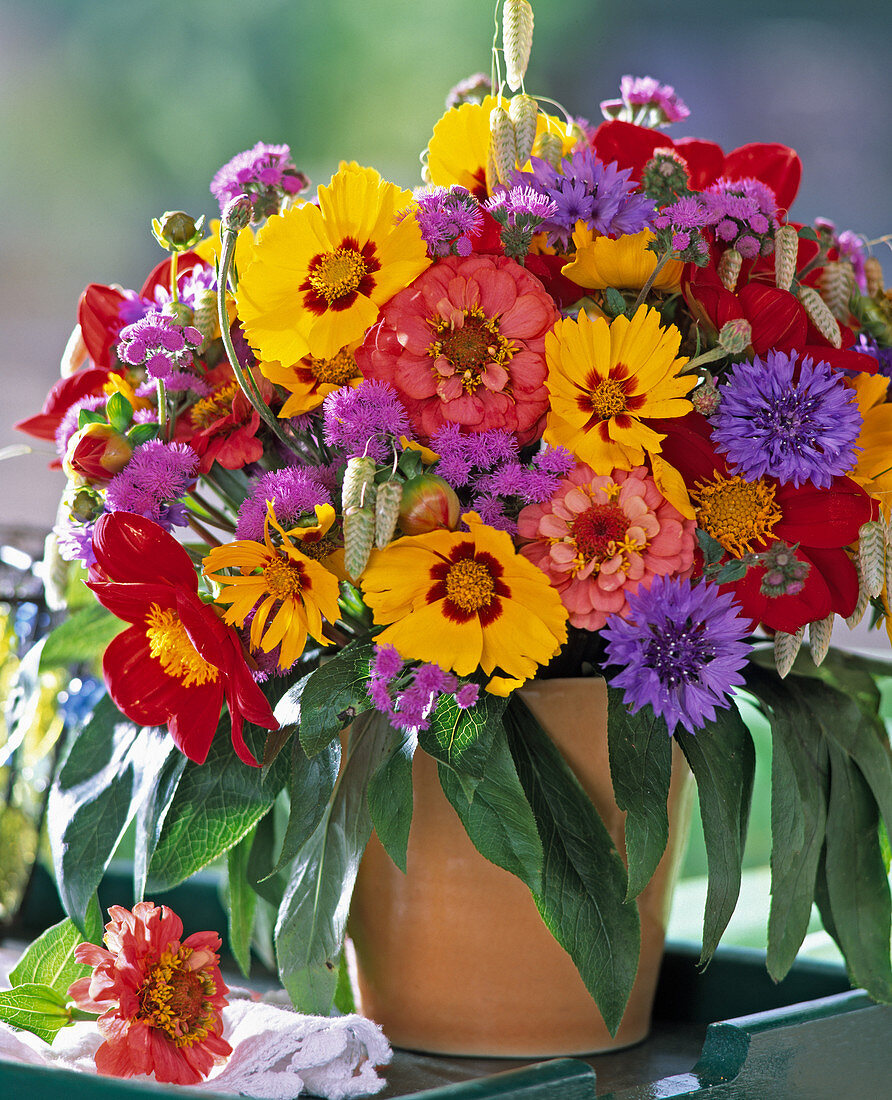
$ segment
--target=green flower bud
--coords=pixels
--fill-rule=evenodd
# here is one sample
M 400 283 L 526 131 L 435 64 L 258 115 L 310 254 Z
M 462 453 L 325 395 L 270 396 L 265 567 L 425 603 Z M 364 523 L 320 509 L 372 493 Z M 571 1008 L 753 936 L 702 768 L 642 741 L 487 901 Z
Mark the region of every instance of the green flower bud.
M 184 252 L 195 246 L 202 238 L 205 219 L 203 215 L 196 221 L 183 211 L 167 211 L 158 219 L 153 219 L 152 224 L 153 235 L 159 244 L 168 251 Z

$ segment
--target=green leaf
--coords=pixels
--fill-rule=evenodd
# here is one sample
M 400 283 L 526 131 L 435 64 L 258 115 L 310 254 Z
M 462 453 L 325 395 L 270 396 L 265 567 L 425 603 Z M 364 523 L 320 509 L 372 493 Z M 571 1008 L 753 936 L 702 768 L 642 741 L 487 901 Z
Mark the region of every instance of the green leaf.
M 109 642 L 127 625 L 96 602 L 74 613 L 49 634 L 41 654 L 40 663 L 41 673 L 53 668 L 66 667 L 76 663 L 93 661 L 101 656 Z
M 535 895 L 542 893 L 544 853 L 535 818 L 518 776 L 504 729 L 501 725 L 491 742 L 489 756 L 470 796 L 455 771 L 442 763 L 438 767 L 442 789 L 458 815 L 473 844 L 484 857 L 522 880 Z
M 864 988 L 873 998 L 887 1003 L 892 1001 L 892 966 L 890 962 L 890 934 L 892 930 L 890 891 L 879 842 L 876 804 L 860 770 L 835 743 L 829 745 L 830 767 L 830 796 L 828 806 L 826 838 L 826 887 L 836 933 L 853 983 Z
M 401 740 L 384 759 L 370 778 L 368 790 L 368 804 L 372 822 L 379 839 L 393 862 L 405 873 L 407 864 L 407 848 L 413 809 L 412 763 L 418 740 L 414 731 L 408 731 Z
M 81 409 L 78 414 L 78 428 L 79 430 L 90 424 L 94 423 L 107 424 L 106 416 L 103 413 L 93 410 Z
M 117 432 L 124 433 L 131 424 L 133 416 L 133 407 L 123 394 L 115 391 L 108 399 L 106 405 L 106 415 L 110 424 Z
M 506 699 L 482 692 L 479 702 L 471 708 L 460 708 L 453 694 L 443 694 L 431 718 L 429 729 L 419 731 L 419 744 L 422 749 L 463 776 L 470 778 L 481 778 L 489 757 L 493 741 L 502 727 L 502 716 L 505 710 Z
M 47 820 L 57 882 L 65 910 L 80 929 L 84 927 L 88 906 L 123 834 L 150 790 L 171 749 L 168 731 L 138 727 L 123 717 L 108 697 L 102 698 L 82 728 L 74 730 L 49 796 Z
M 625 839 L 628 873 L 628 898 L 635 898 L 649 882 L 666 849 L 669 833 L 667 805 L 672 765 L 672 742 L 665 721 L 655 716 L 650 707 L 643 708 L 632 716 L 624 705 L 622 691 L 608 687 L 608 742 L 611 774 L 617 805 L 626 812 Z
M 300 686 L 297 702 L 300 738 L 307 756 L 313 756 L 327 745 L 358 715 L 371 709 L 372 704 L 367 692 L 370 664 L 374 649 L 373 644 L 353 642 L 309 675 L 305 682 L 290 691 L 275 712 L 281 723 L 280 710 L 288 722 L 295 722 L 295 691 Z
M 275 936 L 279 971 L 284 986 L 296 1007 L 303 1012 L 325 1015 L 329 1013 L 337 985 L 339 965 L 351 895 L 360 859 L 371 834 L 371 820 L 367 806 L 366 793 L 370 777 L 392 746 L 393 733 L 383 716 L 375 713 L 352 724 L 347 757 L 341 769 L 332 799 L 320 824 L 294 861 L 289 887 L 280 907 Z
M 29 984 L 45 985 L 60 995 L 66 995 L 70 985 L 91 972 L 91 967 L 75 962 L 74 951 L 78 944 L 85 942 L 99 943 L 102 935 L 101 919 L 98 904 L 94 901 L 88 915 L 87 937 L 83 936 L 73 921 L 67 918 L 49 928 L 30 944 L 8 975 L 10 984 L 14 987 Z
M 243 975 L 248 978 L 250 968 L 250 951 L 254 925 L 257 895 L 249 884 L 247 870 L 250 853 L 254 838 L 253 832 L 249 832 L 227 853 L 229 939 L 230 949 Z
M 279 857 L 275 865 L 275 871 L 280 871 L 290 863 L 313 834 L 323 817 L 335 784 L 341 759 L 341 749 L 340 740 L 336 738 L 314 756 L 307 757 L 299 738 L 295 737 L 292 744 L 292 766 L 290 786 L 290 813 Z
M 636 974 L 640 945 L 639 917 L 635 903 L 627 901 L 627 877 L 625 866 L 595 808 L 550 739 L 517 695 L 512 698 L 505 716 L 509 743 L 521 782 L 536 819 L 544 850 L 542 891 L 533 897 L 547 927 L 570 955 L 612 1034 L 616 1033 Z
M 51 1044 L 59 1030 L 71 1022 L 65 996 L 42 984 L 27 983 L 18 985 L 13 989 L 0 991 L 0 1019 L 15 1028 L 31 1032 L 46 1042 Z
M 266 814 L 287 780 L 288 764 L 280 755 L 264 780 L 260 768 L 245 765 L 235 754 L 231 741 L 229 716 L 225 714 L 220 722 L 205 763 L 200 765 L 187 761 L 161 829 L 161 833 L 149 867 L 149 888 L 153 890 L 170 889 L 227 852 Z M 246 741 L 256 756 L 261 747 L 265 732 L 247 724 L 244 728 Z
M 334 1006 L 341 1014 L 346 1015 L 352 1014 L 358 1011 L 354 996 L 350 975 L 345 952 L 342 952 L 339 964 L 337 984 L 334 999 Z
M 810 226 L 802 226 L 798 231 L 798 238 L 811 241 L 818 241 L 819 239 L 817 232 Z
M 740 889 L 742 860 L 751 798 L 755 763 L 755 753 L 752 739 L 734 704 L 728 709 L 718 710 L 714 719 L 695 735 L 679 730 L 674 734 L 696 779 L 707 856 L 708 880 L 700 965 L 705 966 L 712 957 L 736 905 Z
M 735 559 L 726 563 L 718 572 L 715 576 L 715 583 L 720 584 L 732 583 L 741 579 L 746 575 L 747 567 L 745 563 L 739 560 Z
M 159 427 L 157 424 L 145 423 L 134 425 L 127 433 L 128 441 L 135 447 L 158 437 L 159 433 Z
M 705 565 L 712 565 L 718 563 L 724 556 L 726 552 L 723 546 L 706 532 L 699 528 L 695 532 L 699 547 L 703 555 Z
M 137 813 L 134 852 L 134 897 L 138 900 L 143 899 L 150 865 L 168 813 L 188 759 L 171 741 L 167 757 L 152 777 L 150 788 Z
M 622 294 L 616 288 L 608 287 L 603 290 L 603 295 L 605 310 L 610 316 L 617 317 L 625 311 L 626 306 L 626 302 Z

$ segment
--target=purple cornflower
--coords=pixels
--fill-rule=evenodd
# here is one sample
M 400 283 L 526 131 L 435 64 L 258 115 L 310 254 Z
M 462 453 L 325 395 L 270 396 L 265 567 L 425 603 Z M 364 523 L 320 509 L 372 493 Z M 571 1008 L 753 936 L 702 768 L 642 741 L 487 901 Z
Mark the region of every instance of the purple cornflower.
M 200 347 L 204 338 L 200 331 L 192 326 L 180 326 L 169 316 L 158 310 L 153 310 L 134 323 L 121 330 L 117 350 L 119 357 L 123 363 L 134 366 L 144 366 L 150 378 L 173 383 L 171 388 L 177 388 L 177 378 L 188 373 L 194 362 L 194 352 Z
M 653 128 L 684 120 L 691 113 L 672 86 L 660 84 L 656 79 L 649 76 L 639 77 L 625 74 L 620 81 L 620 99 L 602 101 L 599 107 L 607 120 L 617 119 Z
M 332 504 L 331 495 L 314 475 L 314 471 L 298 467 L 289 467 L 264 473 L 241 505 L 234 538 L 263 541 L 267 514 L 267 502 L 272 502 L 277 520 L 286 531 L 307 514 L 312 515 L 317 505 Z
M 389 439 L 409 434 L 408 415 L 393 387 L 384 381 L 368 380 L 353 388 L 345 386 L 329 394 L 323 403 L 324 433 L 326 444 L 341 448 L 347 457 L 364 454 L 383 462 L 390 451 Z
M 122 511 L 131 512 L 152 520 L 169 531 L 172 525 L 182 526 L 186 524 L 185 507 L 180 501 L 194 482 L 198 472 L 199 456 L 186 444 L 151 440 L 136 447 L 126 467 L 110 481 L 106 493 L 106 507 L 109 512 Z
M 847 473 L 856 462 L 856 443 L 863 422 L 853 395 L 828 363 L 807 357 L 798 362 L 797 352 L 786 353 L 769 351 L 765 358 L 736 364 L 720 388 L 719 410 L 712 418 L 712 435 L 718 448 L 727 455 L 729 467 L 749 481 L 767 475 L 798 486 L 807 481 L 820 488 L 829 488 L 834 477 Z
M 633 192 L 637 184 L 629 181 L 631 169 L 619 170 L 615 162 L 605 167 L 589 147 L 579 147 L 556 168 L 541 158 L 531 158 L 532 173 L 513 172 L 512 185 L 526 185 L 555 203 L 556 211 L 542 222 L 540 228 L 547 232 L 550 244 L 566 248 L 579 219 L 589 228 L 602 235 L 615 235 L 636 233 L 651 225 L 654 212 L 653 202 L 646 195 Z
M 433 664 L 416 665 L 405 663 L 394 646 L 388 645 L 376 645 L 370 669 L 370 676 L 367 691 L 376 709 L 387 716 L 394 728 L 423 730 L 429 726 L 429 719 L 443 694 L 454 694 L 459 708 L 466 709 L 474 705 L 479 697 L 479 686 L 469 682 L 463 683 L 454 675 Z
M 448 188 L 432 186 L 415 191 L 416 204 L 415 217 L 428 247 L 428 253 L 431 258 L 449 255 L 468 256 L 472 250 L 472 238 L 481 233 L 483 218 L 478 201 L 463 187 L 454 185 Z
M 607 662 L 622 670 L 607 681 L 614 687 L 624 689 L 624 700 L 634 714 L 646 704 L 665 719 L 671 735 L 679 723 L 691 733 L 715 718 L 715 707 L 728 708 L 730 689 L 744 682 L 739 670 L 746 664 L 750 646 L 743 640 L 749 632 L 749 621 L 740 616 L 731 592 L 721 593 L 716 585 L 703 582 L 692 586 L 691 581 L 657 576 L 648 590 L 642 587 L 628 596 L 629 618 L 611 615 L 601 633 L 607 644 Z
M 734 248 L 746 259 L 770 254 L 774 247 L 773 233 L 777 227 L 777 207 L 774 193 L 770 187 L 755 179 L 747 178 L 731 181 L 721 178 L 699 194 L 699 200 L 706 209 L 705 225 L 712 227 L 717 239 Z
M 292 163 L 289 145 L 274 145 L 258 142 L 253 148 L 238 154 L 219 169 L 211 181 L 210 190 L 218 202 L 222 213 L 230 200 L 241 195 L 247 195 L 253 203 L 255 220 L 278 212 L 283 198 L 299 193 L 309 187 L 309 179 Z

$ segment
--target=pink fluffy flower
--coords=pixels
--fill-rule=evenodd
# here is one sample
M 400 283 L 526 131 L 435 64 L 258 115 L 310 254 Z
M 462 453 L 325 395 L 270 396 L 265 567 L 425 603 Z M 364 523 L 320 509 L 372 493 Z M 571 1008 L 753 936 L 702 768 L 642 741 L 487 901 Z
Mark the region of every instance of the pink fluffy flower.
M 119 906 L 110 906 L 104 939 L 106 948 L 84 943 L 75 948 L 75 960 L 93 967 L 93 974 L 70 985 L 69 996 L 84 1011 L 102 1013 L 97 1024 L 105 1040 L 94 1056 L 99 1074 L 120 1077 L 154 1074 L 158 1082 L 191 1085 L 205 1079 L 212 1068 L 231 1054 L 231 1047 L 222 1037 L 222 1013 L 228 991 L 218 967 L 219 936 L 215 931 L 198 932 L 181 941 L 183 926 L 178 916 L 166 906 L 156 907 L 150 902 L 138 902 L 131 911 Z
M 559 488 L 549 501 L 524 507 L 518 519 L 519 538 L 526 541 L 520 552 L 548 575 L 569 613 L 570 625 L 593 631 L 603 627 L 609 614 L 627 615 L 627 596 L 650 585 L 655 576 L 689 576 L 695 547 L 694 522 L 683 518 L 676 508 L 662 497 L 646 467 L 640 466 L 629 471 L 615 470 L 611 476 L 595 474 L 588 465 L 580 465 L 560 482 Z
M 544 338 L 560 316 L 553 301 L 536 278 L 507 257 L 476 255 L 467 258 L 448 256 L 425 271 L 382 310 L 382 322 L 371 329 L 355 358 L 365 378 L 389 382 L 397 391 L 408 412 L 416 437 L 423 442 L 446 423 L 455 423 L 471 433 L 500 429 L 514 432 L 522 445 L 538 437 L 548 405 Z

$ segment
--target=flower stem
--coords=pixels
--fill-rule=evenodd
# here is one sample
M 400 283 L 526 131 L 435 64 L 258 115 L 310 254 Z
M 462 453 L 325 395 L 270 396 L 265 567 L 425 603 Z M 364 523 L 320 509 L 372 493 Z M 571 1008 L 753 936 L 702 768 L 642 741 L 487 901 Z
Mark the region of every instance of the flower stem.
M 156 378 L 156 384 L 158 411 L 158 420 L 160 433 L 166 440 L 168 437 L 167 396 L 165 382 L 160 378 Z
M 660 255 L 654 268 L 644 285 L 641 289 L 633 306 L 631 312 L 634 314 L 646 298 L 659 274 L 671 255 L 671 250 L 668 250 Z
M 172 303 L 178 303 L 178 289 L 177 284 L 178 262 L 178 253 L 175 248 L 171 251 L 170 269 L 171 293 Z

